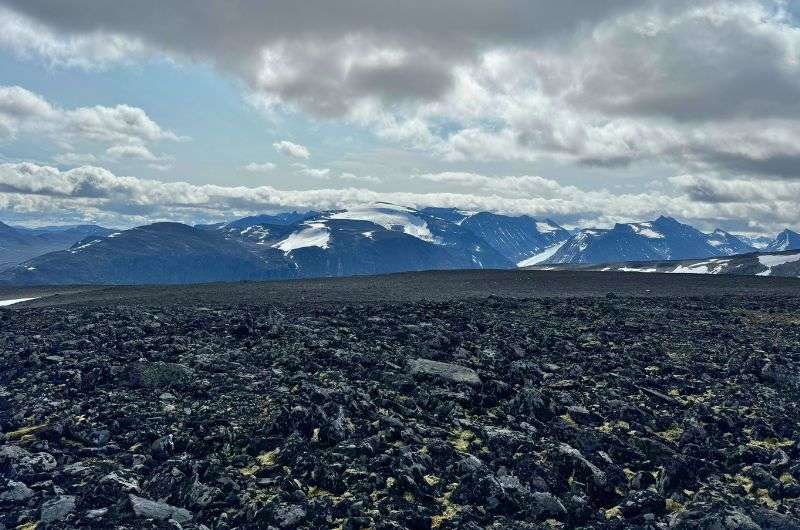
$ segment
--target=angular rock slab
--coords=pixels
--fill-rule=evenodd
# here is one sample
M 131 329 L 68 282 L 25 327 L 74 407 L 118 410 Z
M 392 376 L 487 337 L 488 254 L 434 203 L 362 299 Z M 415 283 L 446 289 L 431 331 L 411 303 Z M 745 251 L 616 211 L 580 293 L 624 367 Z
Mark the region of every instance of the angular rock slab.
M 162 502 L 159 502 L 129 494 L 129 497 L 133 511 L 137 516 L 164 521 L 171 519 L 179 523 L 191 521 L 193 517 L 190 511 L 183 508 L 178 508 Z
M 421 374 L 437 378 L 456 383 L 463 383 L 476 386 L 481 384 L 481 380 L 475 371 L 467 367 L 459 365 L 430 360 L 429 359 L 417 358 L 409 362 L 410 373 L 413 375 Z

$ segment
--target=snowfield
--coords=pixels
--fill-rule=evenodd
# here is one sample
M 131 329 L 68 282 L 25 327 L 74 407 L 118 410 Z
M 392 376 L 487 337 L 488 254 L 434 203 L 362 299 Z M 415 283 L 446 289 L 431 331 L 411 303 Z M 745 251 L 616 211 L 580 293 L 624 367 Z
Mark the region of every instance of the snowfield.
M 19 303 L 35 299 L 39 297 L 30 297 L 28 298 L 8 299 L 4 300 L 0 300 L 0 306 L 8 306 Z
M 431 243 L 440 244 L 438 238 L 434 237 L 425 221 L 416 215 L 414 210 L 405 207 L 381 203 L 381 206 L 369 207 L 357 207 L 330 215 L 330 219 L 362 220 L 371 222 L 390 230 L 400 230 L 405 233 Z
M 633 231 L 638 235 L 652 239 L 663 239 L 664 235 L 652 229 L 652 223 L 636 223 L 634 224 L 629 224 Z
M 760 263 L 767 267 L 772 267 L 794 262 L 800 261 L 800 253 L 796 254 L 782 255 L 763 255 L 758 257 Z
M 537 254 L 517 263 L 517 267 L 522 267 L 534 265 L 544 262 L 555 254 L 566 242 L 566 240 L 561 242 L 547 248 L 543 251 Z
M 330 239 L 330 229 L 322 223 L 308 223 L 305 228 L 291 234 L 285 239 L 273 245 L 273 248 L 277 248 L 287 253 L 300 248 L 317 247 L 327 250 Z

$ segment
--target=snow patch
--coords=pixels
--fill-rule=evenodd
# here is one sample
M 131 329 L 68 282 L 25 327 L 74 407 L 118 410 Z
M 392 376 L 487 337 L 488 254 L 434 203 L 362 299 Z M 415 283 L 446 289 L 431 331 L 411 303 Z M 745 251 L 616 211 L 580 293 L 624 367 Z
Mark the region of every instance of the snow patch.
M 372 222 L 389 230 L 397 230 L 431 243 L 441 244 L 440 240 L 433 236 L 426 222 L 415 214 L 415 210 L 400 206 L 383 203 L 379 206 L 369 207 L 357 207 L 330 215 L 330 219 L 360 220 Z
M 544 262 L 551 257 L 562 247 L 563 247 L 566 241 L 561 242 L 546 248 L 545 250 L 537 254 L 519 262 L 517 264 L 518 267 L 522 267 L 529 266 Z
M 634 224 L 629 224 L 629 225 L 635 233 L 641 236 L 652 239 L 664 239 L 664 235 L 652 229 L 652 223 L 636 223 Z
M 537 231 L 541 233 L 552 233 L 558 231 L 560 228 L 548 222 L 536 221 L 536 227 Z
M 758 257 L 759 262 L 763 265 L 770 268 L 772 267 L 794 262 L 800 261 L 800 253 L 796 254 L 780 255 L 762 255 Z
M 676 266 L 677 267 L 671 271 L 671 273 L 694 274 L 710 274 L 709 268 L 707 264 L 695 264 L 686 266 L 682 265 Z
M 33 300 L 40 297 L 31 297 L 27 298 L 9 299 L 4 300 L 0 300 L 0 306 L 8 306 L 19 303 L 31 300 Z
M 89 242 L 74 248 L 70 249 L 70 253 L 75 254 L 80 251 L 84 250 L 89 247 L 101 241 L 100 239 L 96 239 L 98 240 L 93 240 Z
M 719 274 L 722 270 L 723 266 L 731 262 L 727 259 L 710 259 L 712 260 L 685 265 L 678 265 L 669 273 L 696 274 Z
M 330 229 L 322 223 L 307 223 L 303 228 L 291 234 L 285 239 L 271 246 L 281 250 L 287 254 L 292 251 L 300 248 L 317 247 L 327 250 L 330 239 Z

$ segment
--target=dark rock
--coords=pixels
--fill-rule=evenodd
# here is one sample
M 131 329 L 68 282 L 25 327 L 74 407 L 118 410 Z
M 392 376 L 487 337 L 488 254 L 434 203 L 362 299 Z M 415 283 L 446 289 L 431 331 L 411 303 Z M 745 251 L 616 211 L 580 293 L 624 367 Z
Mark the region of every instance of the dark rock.
M 193 520 L 192 513 L 183 508 L 175 507 L 162 502 L 159 502 L 129 494 L 128 498 L 132 509 L 136 516 L 149 519 L 153 519 L 161 521 L 173 520 L 179 523 L 184 523 Z
M 411 375 L 424 375 L 433 377 L 455 383 L 464 383 L 470 385 L 480 385 L 481 381 L 477 374 L 474 370 L 463 366 L 425 359 L 420 358 L 409 361 L 409 367 Z
M 13 481 L 9 481 L 6 487 L 0 493 L 0 502 L 4 502 L 17 503 L 26 501 L 32 497 L 33 497 L 34 493 L 27 485 L 21 482 Z
M 192 369 L 186 366 L 179 364 L 159 361 L 150 363 L 142 362 L 135 363 L 130 367 L 129 376 L 130 384 L 135 387 L 140 387 L 154 389 L 158 389 L 167 388 L 173 386 L 182 386 L 191 382 L 193 375 Z
M 53 499 L 49 500 L 42 504 L 41 508 L 40 521 L 45 524 L 63 520 L 66 516 L 74 511 L 76 506 L 76 496 L 63 495 Z

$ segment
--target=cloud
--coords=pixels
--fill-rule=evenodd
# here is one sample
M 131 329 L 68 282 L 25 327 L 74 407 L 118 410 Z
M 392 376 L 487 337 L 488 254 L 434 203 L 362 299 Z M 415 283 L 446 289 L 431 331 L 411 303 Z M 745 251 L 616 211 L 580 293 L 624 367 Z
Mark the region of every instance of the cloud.
M 20 15 L 0 5 L 0 46 L 10 50 L 21 58 L 43 58 L 49 65 L 75 67 L 90 69 L 102 68 L 115 63 L 128 61 L 145 56 L 148 51 L 141 40 L 130 36 L 125 37 L 99 30 L 77 35 L 66 36 L 58 33 L 46 25 Z
M 433 3 L 417 1 L 400 4 L 385 0 L 370 3 L 367 9 L 361 0 L 346 0 L 333 4 L 324 0 L 311 0 L 299 5 L 291 0 L 273 0 L 268 3 L 240 2 L 225 7 L 225 16 L 220 16 L 215 0 L 199 0 L 189 5 L 167 7 L 155 0 L 144 0 L 135 6 L 102 4 L 89 0 L 72 1 L 68 7 L 43 0 L 4 0 L 12 11 L 3 17 L 16 34 L 33 41 L 25 50 L 39 49 L 44 57 L 58 56 L 62 62 L 104 62 L 89 43 L 100 36 L 114 37 L 115 50 L 130 48 L 136 56 L 149 49 L 190 60 L 206 61 L 242 78 L 254 90 L 268 97 L 282 99 L 322 114 L 341 114 L 362 99 L 375 98 L 390 102 L 407 99 L 435 99 L 446 91 L 452 79 L 451 63 L 470 61 L 481 48 L 494 43 L 509 44 L 541 41 L 561 32 L 570 32 L 636 5 L 637 0 L 612 0 L 588 3 L 572 0 L 555 3 L 548 0 L 508 0 L 490 4 L 477 0 L 443 0 Z M 6 46 L 21 47 L 12 41 Z
M 155 162 L 161 161 L 165 158 L 153 154 L 146 146 L 138 144 L 129 144 L 127 145 L 117 145 L 109 147 L 106 151 L 106 155 L 112 159 L 131 159 Z
M 332 171 L 328 168 L 318 168 L 302 167 L 298 169 L 298 172 L 306 176 L 317 178 L 328 178 Z
M 146 114 L 142 109 L 126 105 L 82 107 L 71 109 L 64 109 L 53 105 L 39 95 L 19 86 L 0 86 L 0 133 L 11 137 L 21 133 L 48 135 L 53 140 L 64 142 L 79 140 L 103 142 L 120 142 L 139 143 L 149 141 L 171 140 L 175 141 L 183 139 L 171 131 L 163 128 Z
M 276 165 L 270 162 L 262 163 L 251 162 L 241 168 L 245 171 L 255 173 L 262 173 L 271 171 L 275 169 Z
M 665 162 L 693 171 L 798 177 L 800 118 L 800 29 L 785 0 L 613 0 L 604 2 L 517 0 L 489 3 L 476 0 L 445 0 L 433 3 L 374 1 L 367 10 L 359 0 L 331 2 L 275 0 L 268 6 L 243 1 L 226 7 L 226 17 L 219 17 L 213 0 L 201 0 L 178 9 L 149 0 L 132 5 L 79 0 L 66 5 L 40 0 L 4 0 L 9 8 L 0 12 L 1 45 L 60 64 L 106 64 L 154 53 L 188 61 L 207 62 L 242 79 L 252 95 L 266 105 L 296 107 L 316 116 L 338 117 L 373 129 L 383 138 L 451 160 L 557 160 L 601 166 Z M 96 43 L 108 42 L 106 54 Z
M 66 166 L 71 166 L 93 164 L 97 162 L 97 157 L 90 153 L 79 153 L 70 152 L 54 155 L 53 160 L 58 164 Z
M 798 191 L 794 183 L 778 181 L 743 182 L 731 187 L 716 177 L 679 176 L 673 179 L 670 193 L 655 188 L 645 193 L 614 193 L 606 189 L 585 189 L 573 186 L 564 186 L 553 180 L 535 176 L 492 177 L 476 174 L 447 173 L 419 176 L 432 182 L 450 186 L 455 182 L 479 186 L 474 190 L 423 193 L 403 192 L 378 192 L 361 188 L 282 190 L 269 186 L 250 187 L 238 186 L 195 185 L 184 182 L 167 182 L 117 175 L 101 167 L 85 166 L 68 170 L 28 163 L 0 163 L 0 211 L 5 217 L 23 214 L 51 220 L 69 215 L 71 219 L 103 219 L 118 225 L 140 224 L 162 220 L 180 220 L 187 222 L 222 220 L 267 211 L 312 209 L 329 210 L 382 201 L 419 207 L 434 206 L 542 217 L 553 217 L 568 224 L 607 226 L 616 222 L 648 219 L 666 213 L 710 229 L 720 222 L 730 228 L 777 232 L 781 227 L 800 225 L 795 199 Z M 730 195 L 737 189 L 744 190 L 744 201 Z M 505 186 L 516 185 L 520 191 L 510 194 Z
M 578 190 L 574 187 L 562 185 L 553 180 L 537 176 L 509 176 L 495 177 L 467 172 L 444 172 L 440 173 L 412 175 L 412 179 L 422 180 L 432 182 L 475 189 L 475 188 L 490 191 L 501 195 L 506 194 L 533 193 L 544 195 L 556 190 L 569 192 Z
M 305 146 L 285 140 L 273 143 L 273 147 L 280 153 L 293 158 L 310 159 L 310 152 Z
M 300 163 L 295 163 L 291 165 L 295 167 L 300 174 L 314 178 L 333 181 L 334 180 L 370 183 L 381 183 L 382 179 L 371 176 L 362 176 L 347 172 L 339 173 L 335 173 L 329 168 L 312 168 Z
M 704 175 L 691 175 L 687 174 L 670 178 L 669 182 L 685 193 L 694 201 L 712 204 L 743 204 L 765 202 L 787 209 L 792 209 L 800 195 L 800 182 L 776 180 L 769 181 L 746 179 L 726 179 Z
M 345 172 L 338 175 L 338 179 L 342 180 L 351 181 L 363 182 L 370 183 L 375 183 L 375 184 L 384 182 L 380 178 L 368 175 L 364 176 L 357 175 L 350 173 Z

